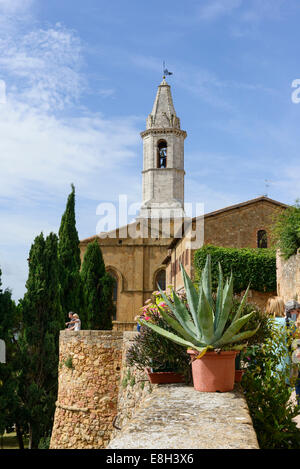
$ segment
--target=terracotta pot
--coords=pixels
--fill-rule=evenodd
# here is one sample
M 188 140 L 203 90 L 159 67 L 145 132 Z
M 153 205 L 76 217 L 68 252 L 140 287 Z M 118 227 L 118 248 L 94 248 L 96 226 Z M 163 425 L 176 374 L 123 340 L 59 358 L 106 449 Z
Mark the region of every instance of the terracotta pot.
M 187 350 L 192 360 L 192 371 L 194 387 L 195 390 L 205 392 L 225 392 L 233 390 L 235 377 L 235 358 L 238 352 L 236 351 L 223 351 L 219 352 L 211 351 L 206 352 L 202 358 L 198 359 L 196 358 L 199 353 L 193 350 Z
M 241 382 L 242 378 L 243 375 L 245 370 L 235 370 L 235 382 Z
M 172 372 L 151 372 L 149 368 L 146 369 L 150 382 L 153 384 L 163 384 L 180 383 L 184 383 L 185 381 L 184 375 L 180 373 Z

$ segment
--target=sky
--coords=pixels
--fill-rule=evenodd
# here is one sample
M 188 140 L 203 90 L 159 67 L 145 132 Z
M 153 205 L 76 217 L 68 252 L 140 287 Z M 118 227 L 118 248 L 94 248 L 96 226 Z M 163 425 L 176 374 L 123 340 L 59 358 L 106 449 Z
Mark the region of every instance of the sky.
M 2 271 L 2 286 L 10 288 L 16 301 L 23 296 L 28 273 L 27 260 L 30 247 L 35 237 L 42 231 L 46 235 L 51 231 L 58 232 L 61 218 L 73 182 L 76 189 L 76 220 L 80 239 L 94 235 L 99 219 L 98 204 L 105 202 L 116 202 L 120 194 L 127 194 L 129 203 L 141 201 L 143 152 L 140 132 L 144 130 L 146 117 L 151 112 L 157 88 L 162 79 L 163 60 L 173 74 L 168 78 L 176 111 L 181 120 L 181 126 L 188 134 L 185 144 L 185 201 L 191 203 L 204 203 L 205 213 L 266 194 L 277 201 L 293 204 L 300 195 L 300 103 L 291 96 L 298 91 L 291 86 L 295 80 L 300 79 L 299 40 L 300 1 L 296 0 L 170 0 L 149 2 L 116 0 L 0 0 L 0 267 Z

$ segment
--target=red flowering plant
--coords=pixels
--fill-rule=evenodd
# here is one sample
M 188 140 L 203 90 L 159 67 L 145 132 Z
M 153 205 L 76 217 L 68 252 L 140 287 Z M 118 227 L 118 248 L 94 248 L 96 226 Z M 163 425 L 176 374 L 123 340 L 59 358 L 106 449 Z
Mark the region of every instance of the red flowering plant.
M 190 373 L 189 358 L 183 347 L 161 336 L 148 327 L 141 325 L 139 333 L 135 338 L 132 345 L 127 353 L 126 359 L 128 366 L 135 366 L 141 370 L 149 368 L 153 371 L 171 371 L 184 373 L 187 383 L 190 379 Z M 169 308 L 163 300 L 160 292 L 156 291 L 152 293 L 152 298 L 147 300 L 144 305 L 140 310 L 140 314 L 135 318 L 138 323 L 140 319 L 153 323 L 171 332 L 170 327 L 160 315 L 159 308 L 164 308 L 168 314 L 173 315 Z M 171 291 L 166 293 L 170 301 L 173 302 Z

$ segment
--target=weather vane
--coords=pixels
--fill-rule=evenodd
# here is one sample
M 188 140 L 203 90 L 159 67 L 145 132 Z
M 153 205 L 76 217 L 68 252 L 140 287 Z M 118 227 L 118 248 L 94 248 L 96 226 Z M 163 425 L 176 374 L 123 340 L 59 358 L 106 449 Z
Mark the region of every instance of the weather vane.
M 169 72 L 165 65 L 165 60 L 163 63 L 163 78 L 164 78 L 169 75 L 172 75 L 173 73 L 174 72 Z

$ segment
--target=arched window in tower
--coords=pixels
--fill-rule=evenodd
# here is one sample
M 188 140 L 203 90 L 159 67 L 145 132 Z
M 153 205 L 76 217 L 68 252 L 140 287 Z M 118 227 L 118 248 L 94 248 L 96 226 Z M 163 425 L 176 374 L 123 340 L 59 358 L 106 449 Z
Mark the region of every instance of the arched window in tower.
M 164 140 L 162 140 L 158 142 L 157 151 L 157 167 L 160 168 L 166 168 L 167 166 L 167 142 Z
M 156 273 L 155 280 L 155 290 L 159 284 L 160 289 L 164 291 L 166 290 L 166 272 L 163 268 Z
M 113 320 L 116 320 L 117 314 L 117 309 L 118 291 L 118 279 L 117 274 L 112 270 L 110 269 L 107 271 L 111 277 L 115 280 L 114 284 L 112 297 L 114 306 Z
M 266 248 L 268 247 L 267 232 L 264 230 L 259 230 L 257 233 L 257 247 L 260 248 Z

